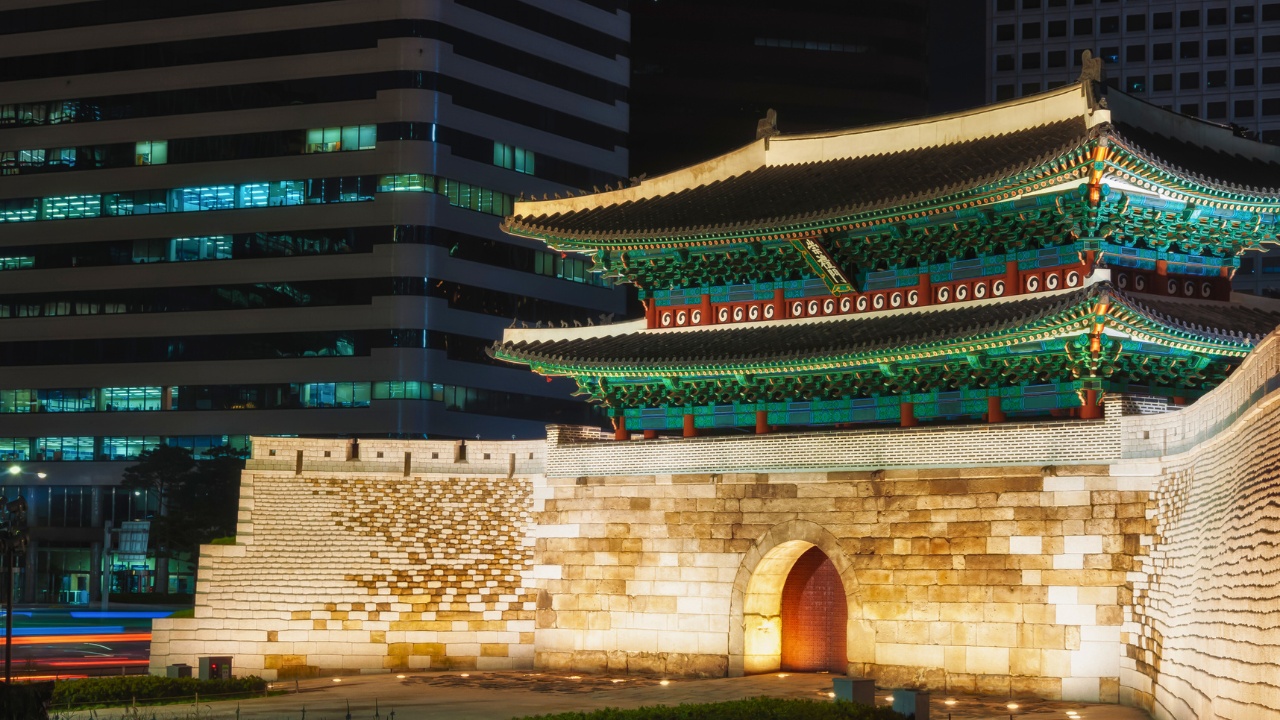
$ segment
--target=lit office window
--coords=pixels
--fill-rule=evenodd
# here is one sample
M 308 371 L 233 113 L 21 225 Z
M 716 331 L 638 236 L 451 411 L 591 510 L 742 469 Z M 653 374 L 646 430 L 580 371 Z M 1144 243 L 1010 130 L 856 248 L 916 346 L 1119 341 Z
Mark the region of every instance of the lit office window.
M 35 391 L 30 389 L 11 389 L 9 390 L 0 390 L 0 413 L 29 413 L 35 411 Z
M 219 186 L 209 186 L 181 188 L 170 191 L 170 208 L 175 212 L 186 212 L 231 209 L 236 207 L 237 185 L 221 185 Z
M 166 257 L 152 261 L 162 261 L 166 259 L 172 262 L 179 262 L 205 260 L 220 260 L 232 258 L 232 238 L 228 236 L 210 236 L 210 237 L 176 238 L 166 242 L 170 246 Z
M 40 459 L 54 461 L 94 461 L 94 438 L 90 436 L 74 436 L 72 437 L 42 437 L 36 439 L 36 454 Z
M 161 409 L 162 387 L 109 387 L 102 389 L 102 397 L 103 409 L 107 411 L 157 411 Z
M 96 390 L 89 388 L 80 388 L 78 389 L 44 389 L 36 391 L 38 412 L 91 412 L 96 410 Z
M 0 271 L 11 270 L 30 269 L 34 267 L 34 256 L 0 256 Z
M 303 385 L 301 402 L 304 407 L 368 407 L 370 399 L 370 382 L 339 382 L 337 383 L 308 383 Z
M 102 452 L 104 459 L 113 460 L 131 459 L 139 457 L 143 452 L 154 449 L 160 445 L 160 436 L 129 436 L 127 437 L 103 437 L 102 442 Z
M 399 174 L 395 175 L 384 175 L 379 178 L 376 192 L 415 192 L 434 191 L 434 177 L 419 174 Z
M 100 195 L 75 195 L 48 197 L 43 199 L 41 205 L 41 217 L 51 220 L 99 217 L 101 213 L 102 199 Z
M 135 165 L 141 166 L 167 164 L 167 141 L 142 141 L 136 143 L 135 158 Z
M 376 125 L 362 125 L 322 128 L 316 128 L 308 130 L 304 150 L 306 154 L 344 151 L 351 151 L 373 149 L 376 145 Z
M 528 150 L 511 145 L 494 142 L 494 164 L 500 167 L 531 175 L 535 174 L 535 155 L 533 151 Z
M 12 460 L 25 461 L 30 459 L 31 451 L 31 440 L 27 438 L 0 437 L 0 460 L 14 461 Z

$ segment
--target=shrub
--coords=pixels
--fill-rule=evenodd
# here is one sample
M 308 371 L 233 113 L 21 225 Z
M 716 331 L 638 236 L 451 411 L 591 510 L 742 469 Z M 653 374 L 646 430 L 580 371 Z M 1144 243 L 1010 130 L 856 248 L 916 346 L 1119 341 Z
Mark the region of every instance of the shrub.
M 42 720 L 48 717 L 45 708 L 45 704 L 53 693 L 54 682 L 41 682 L 23 683 L 15 682 L 8 690 L 9 694 L 8 701 L 11 705 L 11 717 L 27 720 Z M 4 697 L 5 688 L 0 685 L 0 698 Z
M 236 536 L 227 536 L 225 537 L 221 537 L 213 538 L 209 543 L 213 545 L 236 545 Z
M 204 696 L 246 695 L 265 693 L 266 681 L 254 676 L 241 678 L 206 680 L 191 678 L 174 678 L 146 675 L 137 675 L 60 681 L 56 683 L 53 692 L 53 704 L 60 708 L 91 705 L 118 705 L 127 704 L 135 700 L 140 703 L 150 701 L 194 697 L 197 693 Z
M 677 706 L 649 706 L 627 710 L 611 708 L 588 712 L 577 712 L 523 717 L 515 720 L 903 720 L 903 716 L 887 708 L 878 708 L 841 701 L 817 701 L 758 697 L 742 700 L 705 704 L 685 704 Z

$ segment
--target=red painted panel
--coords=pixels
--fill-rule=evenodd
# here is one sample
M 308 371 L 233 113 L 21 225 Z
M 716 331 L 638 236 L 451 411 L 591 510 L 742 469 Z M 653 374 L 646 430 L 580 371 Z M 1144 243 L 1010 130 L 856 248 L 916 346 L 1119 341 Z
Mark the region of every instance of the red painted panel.
M 817 547 L 810 549 L 796 561 L 783 587 L 781 609 L 781 667 L 785 670 L 801 672 L 827 671 L 845 673 L 847 664 L 846 640 L 847 634 L 847 603 L 842 583 L 832 561 Z

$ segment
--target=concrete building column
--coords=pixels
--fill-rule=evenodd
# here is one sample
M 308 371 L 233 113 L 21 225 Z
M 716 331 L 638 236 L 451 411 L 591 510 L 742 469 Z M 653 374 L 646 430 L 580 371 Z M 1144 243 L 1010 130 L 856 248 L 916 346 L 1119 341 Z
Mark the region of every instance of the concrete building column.
M 103 556 L 103 545 L 99 542 L 94 542 L 91 546 L 89 586 L 89 598 L 91 603 L 100 603 L 102 600 L 102 582 L 103 574 L 102 570 Z

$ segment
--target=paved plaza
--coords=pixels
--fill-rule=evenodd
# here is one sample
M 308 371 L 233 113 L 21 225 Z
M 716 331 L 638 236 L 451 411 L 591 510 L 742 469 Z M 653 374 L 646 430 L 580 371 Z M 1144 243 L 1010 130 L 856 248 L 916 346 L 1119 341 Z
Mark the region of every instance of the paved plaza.
M 647 677 L 568 676 L 551 673 L 496 672 L 411 673 L 403 676 L 375 675 L 275 683 L 275 689 L 288 689 L 288 694 L 249 700 L 200 704 L 198 717 L 210 720 L 268 720 L 301 719 L 312 720 L 345 720 L 349 708 L 352 719 L 389 719 L 394 710 L 395 719 L 504 720 L 525 715 L 572 711 L 587 711 L 607 707 L 631 708 L 647 705 L 716 702 L 764 695 L 780 697 L 826 699 L 832 687 L 831 675 L 778 673 L 726 679 L 664 681 Z M 1017 699 L 1013 718 L 1066 719 L 1068 710 L 1075 710 L 1081 720 L 1149 720 L 1142 710 L 1112 705 Z M 958 700 L 950 710 L 953 720 L 1003 720 L 1011 716 L 1007 698 L 939 694 L 933 697 L 932 718 L 947 719 L 946 698 Z M 194 707 L 177 705 L 154 708 L 155 720 L 197 717 Z M 94 720 L 115 720 L 120 711 L 95 711 Z M 88 711 L 62 715 L 59 720 L 90 720 Z M 878 701 L 887 705 L 889 691 L 878 692 Z M 151 718 L 153 709 L 145 709 L 138 717 Z

